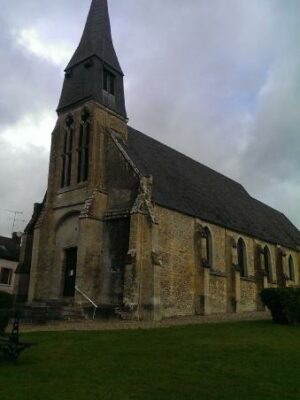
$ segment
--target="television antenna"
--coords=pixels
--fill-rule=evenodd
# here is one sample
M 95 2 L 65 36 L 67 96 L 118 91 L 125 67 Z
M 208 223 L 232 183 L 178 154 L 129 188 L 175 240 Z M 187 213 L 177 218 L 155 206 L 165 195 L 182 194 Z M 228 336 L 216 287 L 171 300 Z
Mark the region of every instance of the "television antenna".
M 24 218 L 23 220 L 17 217 L 23 215 L 23 212 L 21 211 L 5 209 L 4 211 L 8 212 L 9 213 L 13 214 L 13 217 L 9 219 L 13 221 L 12 224 L 11 233 L 14 233 L 15 227 L 17 222 L 25 222 Z

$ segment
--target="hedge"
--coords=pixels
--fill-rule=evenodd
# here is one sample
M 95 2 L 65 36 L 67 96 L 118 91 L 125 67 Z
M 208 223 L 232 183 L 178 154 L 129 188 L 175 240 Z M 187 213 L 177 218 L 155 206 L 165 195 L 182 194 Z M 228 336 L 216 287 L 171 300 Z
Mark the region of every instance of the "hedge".
M 270 309 L 272 316 L 274 322 L 282 324 L 300 324 L 300 288 L 270 288 L 268 289 L 264 289 L 261 293 L 261 298 L 264 304 Z
M 5 292 L 0 292 L 0 333 L 4 332 L 8 324 L 13 306 L 13 297 L 12 295 Z

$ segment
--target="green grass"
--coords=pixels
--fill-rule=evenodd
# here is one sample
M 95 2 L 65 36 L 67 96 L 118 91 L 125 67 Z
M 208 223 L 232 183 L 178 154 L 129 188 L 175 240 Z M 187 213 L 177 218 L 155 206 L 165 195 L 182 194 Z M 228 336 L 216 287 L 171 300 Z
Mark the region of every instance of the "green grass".
M 149 400 L 171 399 L 169 400 L 218 399 L 224 400 L 269 399 L 275 400 L 300 399 L 300 327 L 279 326 L 268 322 L 243 322 L 237 323 L 202 325 L 153 330 L 98 332 L 72 332 L 23 334 L 22 339 L 39 343 L 22 354 L 17 366 L 7 364 L 0 358 L 0 400 L 73 400 L 124 400 L 134 399 Z

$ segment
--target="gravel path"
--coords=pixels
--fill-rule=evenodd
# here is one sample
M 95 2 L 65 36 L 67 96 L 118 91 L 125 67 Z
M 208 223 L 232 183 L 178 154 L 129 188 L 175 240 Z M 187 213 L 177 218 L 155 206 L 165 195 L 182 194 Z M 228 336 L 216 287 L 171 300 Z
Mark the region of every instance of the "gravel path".
M 250 313 L 234 314 L 223 314 L 204 316 L 193 316 L 172 318 L 157 322 L 129 321 L 113 320 L 105 321 L 101 320 L 63 321 L 51 321 L 44 325 L 23 324 L 19 327 L 21 332 L 57 331 L 100 331 L 130 329 L 145 329 L 166 328 L 174 326 L 193 325 L 211 323 L 218 323 L 244 321 L 263 320 L 271 320 L 270 312 L 248 312 Z

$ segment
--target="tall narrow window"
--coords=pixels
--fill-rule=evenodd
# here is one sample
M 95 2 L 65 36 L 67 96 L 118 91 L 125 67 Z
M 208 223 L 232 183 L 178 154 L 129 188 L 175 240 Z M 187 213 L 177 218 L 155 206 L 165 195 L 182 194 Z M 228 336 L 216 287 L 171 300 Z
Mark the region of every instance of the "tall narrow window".
M 202 234 L 203 246 L 203 261 L 208 267 L 212 267 L 213 265 L 213 255 L 212 242 L 212 238 L 211 233 L 208 227 L 205 227 L 203 230 Z
M 272 270 L 271 255 L 268 246 L 265 246 L 264 249 L 264 268 L 267 275 L 268 282 L 271 282 L 272 278 Z
M 82 118 L 79 135 L 78 152 L 78 164 L 77 181 L 78 183 L 86 181 L 88 179 L 89 167 L 89 152 L 90 130 L 90 125 L 89 112 L 85 111 Z
M 64 145 L 62 157 L 62 165 L 61 184 L 61 188 L 65 187 L 70 186 L 71 180 L 72 157 L 73 137 L 73 121 L 72 117 L 68 117 L 66 124 L 64 140 Z
M 73 247 L 75 248 L 69 248 L 65 250 L 65 278 L 63 296 L 66 297 L 74 297 L 75 293 L 76 278 L 77 258 L 77 247 Z
M 293 281 L 295 280 L 295 276 L 294 263 L 292 256 L 290 254 L 288 261 L 288 276 L 289 280 Z
M 241 237 L 238 241 L 237 246 L 238 260 L 238 264 L 240 272 L 241 277 L 246 277 L 247 275 L 247 264 L 246 251 L 246 247 L 244 242 L 242 238 Z
M 115 95 L 115 77 L 111 72 L 104 68 L 103 73 L 103 90 L 112 95 Z

